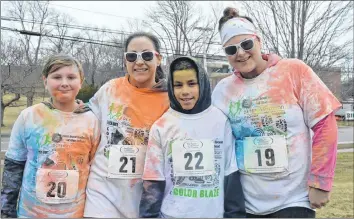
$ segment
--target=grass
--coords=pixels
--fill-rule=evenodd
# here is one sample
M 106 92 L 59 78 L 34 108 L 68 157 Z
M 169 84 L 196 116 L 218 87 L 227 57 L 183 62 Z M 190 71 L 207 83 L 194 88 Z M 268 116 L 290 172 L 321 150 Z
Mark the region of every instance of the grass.
M 330 201 L 326 207 L 322 209 L 317 210 L 316 217 L 319 218 L 353 218 L 354 214 L 353 212 L 354 207 L 353 200 L 353 163 L 354 153 L 338 153 L 337 163 L 333 188 Z
M 27 99 L 25 96 L 21 96 L 21 97 L 19 100 L 15 102 L 16 106 L 17 107 L 6 107 L 4 113 L 4 123 L 5 127 L 1 127 L 1 132 L 2 134 L 6 133 L 10 133 L 14 123 L 17 118 L 22 110 L 26 108 Z M 13 97 L 15 95 L 7 94 L 5 95 L 4 96 L 4 101 L 5 103 Z M 41 97 L 35 97 L 34 100 L 34 104 L 40 103 L 44 99 Z
M 354 143 L 350 143 L 348 144 L 342 144 L 338 145 L 338 149 L 345 149 L 354 148 Z
M 337 125 L 340 126 L 349 126 L 353 127 L 354 125 L 354 121 L 337 121 Z

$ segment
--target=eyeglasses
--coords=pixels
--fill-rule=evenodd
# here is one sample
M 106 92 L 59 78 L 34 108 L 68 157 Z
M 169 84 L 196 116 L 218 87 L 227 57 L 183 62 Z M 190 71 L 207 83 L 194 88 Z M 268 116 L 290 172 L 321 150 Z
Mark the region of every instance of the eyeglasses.
M 251 50 L 254 46 L 254 40 L 257 38 L 255 37 L 251 37 L 253 38 L 246 39 L 243 41 L 237 44 L 235 44 L 224 47 L 223 48 L 226 55 L 230 56 L 234 55 L 238 52 L 239 48 L 241 48 L 245 51 L 247 51 Z
M 154 56 L 154 55 L 158 55 L 159 53 L 151 51 L 145 51 L 143 52 L 126 52 L 124 53 L 125 57 L 126 60 L 130 62 L 134 62 L 139 58 L 143 59 L 145 61 L 149 61 L 153 60 Z

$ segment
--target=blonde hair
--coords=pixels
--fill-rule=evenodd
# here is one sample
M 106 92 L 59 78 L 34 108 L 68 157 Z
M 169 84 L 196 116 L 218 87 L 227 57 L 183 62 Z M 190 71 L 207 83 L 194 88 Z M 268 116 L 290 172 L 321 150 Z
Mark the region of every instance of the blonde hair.
M 78 69 L 80 76 L 82 82 L 84 79 L 84 74 L 82 66 L 78 60 L 69 55 L 65 54 L 57 54 L 55 55 L 50 56 L 46 62 L 42 71 L 42 75 L 47 78 L 49 74 L 50 74 L 58 70 L 63 67 L 70 66 L 74 66 Z

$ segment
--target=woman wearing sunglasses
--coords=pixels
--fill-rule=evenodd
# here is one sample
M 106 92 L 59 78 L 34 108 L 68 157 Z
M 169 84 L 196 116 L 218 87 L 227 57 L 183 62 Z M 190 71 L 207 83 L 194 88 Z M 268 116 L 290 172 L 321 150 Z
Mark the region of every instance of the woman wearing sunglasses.
M 102 133 L 101 140 L 92 164 L 87 186 L 87 196 L 84 217 L 110 218 L 137 218 L 142 191 L 142 175 L 144 166 L 145 156 L 150 127 L 169 107 L 166 80 L 162 79 L 164 75 L 160 66 L 162 57 L 160 53 L 160 44 L 158 39 L 151 34 L 139 32 L 131 35 L 126 39 L 124 56 L 127 73 L 125 77 L 113 79 L 102 86 L 88 104 L 100 121 Z
M 219 29 L 222 45 L 230 64 L 234 69 L 234 74 L 220 81 L 215 88 L 212 96 L 213 104 L 224 112 L 228 117 L 231 123 L 233 133 L 236 138 L 236 155 L 237 163 L 241 173 L 241 182 L 244 191 L 247 217 L 315 217 L 315 208 L 320 208 L 328 203 L 333 181 L 336 160 L 337 140 L 337 128 L 334 113 L 341 105 L 335 97 L 308 65 L 297 59 L 282 59 L 274 54 L 262 54 L 260 38 L 251 19 L 239 16 L 236 9 L 226 8 L 223 16 L 219 22 Z M 315 133 L 311 140 L 310 129 Z

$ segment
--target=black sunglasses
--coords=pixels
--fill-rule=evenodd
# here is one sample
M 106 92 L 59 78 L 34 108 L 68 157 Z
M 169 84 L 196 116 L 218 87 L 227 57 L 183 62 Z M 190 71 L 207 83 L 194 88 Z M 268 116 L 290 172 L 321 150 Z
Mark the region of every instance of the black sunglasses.
M 143 52 L 126 52 L 124 53 L 125 57 L 126 60 L 130 62 L 134 62 L 139 58 L 143 59 L 145 61 L 149 61 L 153 60 L 154 56 L 154 55 L 158 55 L 160 53 L 149 51 L 145 51 Z
M 252 37 L 252 38 L 247 39 L 237 44 L 235 44 L 224 47 L 223 48 L 226 55 L 230 56 L 234 55 L 238 52 L 239 48 L 241 48 L 245 51 L 247 51 L 251 50 L 254 46 L 254 41 L 256 37 Z

